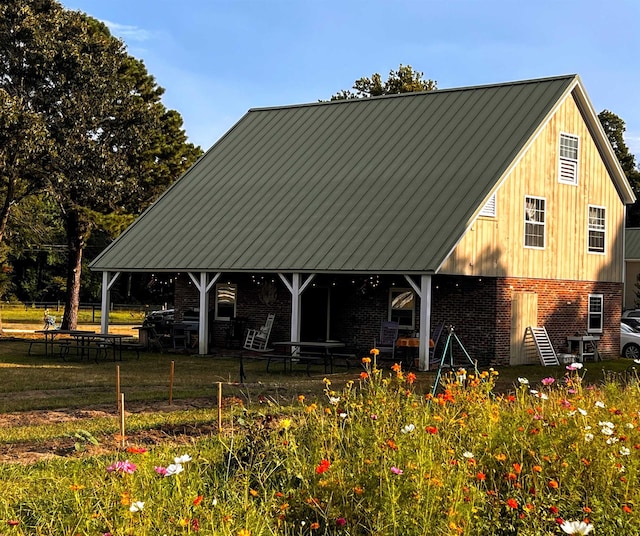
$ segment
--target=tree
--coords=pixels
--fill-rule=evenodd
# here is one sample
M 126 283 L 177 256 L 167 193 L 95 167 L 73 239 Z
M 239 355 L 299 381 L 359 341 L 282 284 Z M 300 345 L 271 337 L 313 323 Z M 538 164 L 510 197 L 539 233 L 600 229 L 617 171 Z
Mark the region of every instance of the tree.
M 383 83 L 380 74 L 374 73 L 371 78 L 365 77 L 356 80 L 352 89 L 356 91 L 346 90 L 342 90 L 338 93 L 332 96 L 331 100 L 341 100 L 372 97 L 377 96 L 412 92 L 431 91 L 437 89 L 437 82 L 429 79 L 423 80 L 424 73 L 416 71 L 409 65 L 405 66 L 401 64 L 397 71 L 391 70 L 387 81 Z
M 615 153 L 626 176 L 637 198 L 640 198 L 640 172 L 636 164 L 634 155 L 630 151 L 624 140 L 625 123 L 620 117 L 608 110 L 604 110 L 598 114 L 599 119 Z M 640 226 L 640 201 L 636 199 L 636 202 L 627 209 L 627 216 L 626 227 L 636 227 Z
M 11 97 L 18 111 L 14 115 L 42 134 L 43 144 L 33 144 L 26 149 L 13 148 L 13 154 L 20 155 L 15 173 L 25 184 L 24 190 L 39 191 L 55 200 L 67 238 L 68 260 L 63 328 L 74 328 L 77 323 L 83 253 L 92 230 L 107 227 L 114 236 L 201 155 L 200 149 L 187 142 L 179 113 L 166 110 L 160 99 L 163 91 L 146 71 L 143 63 L 128 55 L 122 42 L 112 36 L 104 24 L 80 12 L 65 10 L 54 0 L 0 0 L 0 64 L 4 69 L 0 85 Z

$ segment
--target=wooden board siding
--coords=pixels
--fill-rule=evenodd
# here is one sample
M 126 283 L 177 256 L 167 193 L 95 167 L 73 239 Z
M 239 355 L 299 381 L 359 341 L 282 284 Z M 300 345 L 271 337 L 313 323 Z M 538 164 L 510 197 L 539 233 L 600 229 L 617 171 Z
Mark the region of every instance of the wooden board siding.
M 593 141 L 587 126 L 573 97 L 569 96 L 558 108 L 519 162 L 497 191 L 497 218 L 479 217 L 444 264 L 440 273 L 485 276 L 511 276 L 515 277 L 622 282 L 624 206 Z M 524 196 L 542 197 L 546 199 L 546 244 L 544 249 L 524 248 Z M 576 135 L 580 138 L 577 186 L 558 183 L 558 154 L 559 136 L 561 132 Z M 588 204 L 606 207 L 606 255 L 587 253 L 587 230 Z

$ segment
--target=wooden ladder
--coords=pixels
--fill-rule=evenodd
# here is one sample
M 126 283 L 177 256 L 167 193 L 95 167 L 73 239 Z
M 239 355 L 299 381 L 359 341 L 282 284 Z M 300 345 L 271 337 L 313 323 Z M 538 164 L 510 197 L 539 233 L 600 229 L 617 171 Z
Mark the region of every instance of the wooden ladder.
M 545 366 L 549 366 L 560 365 L 555 351 L 552 345 L 545 327 L 534 327 L 530 326 L 526 328 L 525 339 L 525 344 L 529 345 L 534 344 L 538 355 L 542 364 Z

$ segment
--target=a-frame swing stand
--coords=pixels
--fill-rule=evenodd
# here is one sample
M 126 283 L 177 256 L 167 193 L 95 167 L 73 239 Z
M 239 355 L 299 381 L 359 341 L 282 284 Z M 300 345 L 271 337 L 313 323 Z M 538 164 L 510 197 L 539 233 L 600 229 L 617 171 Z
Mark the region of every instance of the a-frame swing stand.
M 469 362 L 474 368 L 476 376 L 478 376 L 477 361 L 473 361 L 455 332 L 454 325 L 444 326 L 447 331 L 447 336 L 437 372 L 431 395 L 434 397 L 438 388 L 442 373 L 442 369 L 445 367 L 445 363 L 453 370 L 454 366 L 453 347 L 453 342 L 457 342 L 457 343 Z

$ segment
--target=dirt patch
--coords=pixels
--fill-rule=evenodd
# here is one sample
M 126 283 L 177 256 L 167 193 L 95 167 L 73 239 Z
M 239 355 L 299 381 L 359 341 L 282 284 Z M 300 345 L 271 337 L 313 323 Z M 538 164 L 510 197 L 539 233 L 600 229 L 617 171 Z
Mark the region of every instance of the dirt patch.
M 121 441 L 114 435 L 95 436 L 98 441 L 98 446 L 80 438 L 68 437 L 35 442 L 24 442 L 0 445 L 0 463 L 13 463 L 28 464 L 56 458 L 79 458 L 109 453 L 122 450 Z M 118 415 L 113 410 L 113 406 L 97 406 L 90 409 L 73 409 L 43 410 L 0 414 L 0 427 L 40 426 L 74 421 L 78 423 L 78 430 L 82 430 L 84 421 L 101 417 L 117 419 Z M 160 428 L 127 433 L 126 446 L 149 448 L 159 444 L 188 444 L 193 438 L 217 433 L 217 423 L 193 423 L 188 425 L 167 425 Z M 192 409 L 210 408 L 216 410 L 211 404 L 211 398 L 205 399 L 188 399 L 176 401 L 170 405 L 166 402 L 151 402 L 133 403 L 128 405 L 126 414 L 163 413 Z

